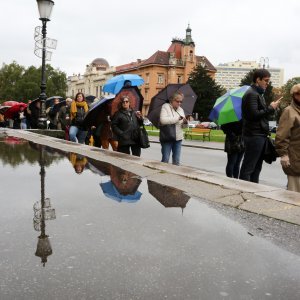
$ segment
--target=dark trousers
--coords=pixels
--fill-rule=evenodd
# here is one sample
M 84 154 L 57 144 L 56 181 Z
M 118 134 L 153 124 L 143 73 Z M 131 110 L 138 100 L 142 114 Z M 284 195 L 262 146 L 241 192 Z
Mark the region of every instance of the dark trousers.
M 240 166 L 241 161 L 243 157 L 244 152 L 236 152 L 234 153 L 227 153 L 227 159 L 226 172 L 226 176 L 228 177 L 239 178 Z
M 263 154 L 266 140 L 266 136 L 244 136 L 245 152 L 240 172 L 240 179 L 257 183 L 259 182 L 259 176 L 262 168 L 263 160 Z
M 140 157 L 141 153 L 141 149 L 139 145 L 124 145 L 120 146 L 119 144 L 117 151 L 123 153 L 130 154 L 130 150 L 131 148 L 132 155 Z

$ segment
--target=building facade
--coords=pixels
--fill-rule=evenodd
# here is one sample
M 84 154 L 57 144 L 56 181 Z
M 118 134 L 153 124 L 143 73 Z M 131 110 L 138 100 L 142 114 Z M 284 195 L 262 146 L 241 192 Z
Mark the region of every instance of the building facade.
M 67 95 L 71 97 L 75 96 L 77 92 L 82 92 L 86 95 L 92 95 L 98 98 L 106 95 L 103 91 L 103 87 L 106 81 L 115 75 L 127 73 L 132 74 L 138 74 L 144 79 L 145 83 L 140 87 L 141 93 L 144 97 L 143 114 L 147 115 L 149 107 L 152 97 L 169 84 L 174 83 L 186 83 L 192 70 L 199 64 L 206 69 L 207 73 L 213 78 L 215 78 L 216 69 L 205 56 L 197 56 L 195 53 L 196 49 L 195 44 L 192 38 L 190 25 L 186 30 L 186 35 L 184 39 L 177 38 L 173 38 L 167 51 L 162 51 L 158 50 L 147 59 L 138 59 L 134 62 L 114 67 L 110 67 L 107 61 L 101 57 L 94 60 L 90 64 L 86 66 L 86 72 L 82 75 L 77 75 L 69 76 L 67 84 L 68 88 Z
M 241 81 L 249 71 L 254 70 L 252 69 L 262 68 L 263 66 L 255 61 L 243 61 L 237 60 L 237 61 L 220 64 L 216 66 L 217 72 L 215 76 L 216 82 L 222 86 L 227 89 L 232 89 L 237 87 L 240 85 Z M 277 68 L 271 68 L 267 65 L 266 68 L 271 74 L 271 81 L 273 86 L 277 88 L 282 87 L 284 80 L 284 70 Z
M 83 92 L 85 96 L 92 95 L 98 98 L 105 95 L 103 91 L 103 87 L 106 81 L 110 78 L 114 76 L 115 72 L 115 68 L 109 66 L 108 62 L 103 58 L 95 58 L 88 66 L 87 64 L 85 72 L 83 75 L 79 74 L 74 74 L 68 77 L 67 84 L 67 96 L 74 98 L 77 92 Z
M 186 83 L 192 70 L 196 67 L 197 64 L 201 64 L 207 71 L 209 75 L 213 78 L 215 77 L 216 69 L 205 56 L 197 56 L 195 53 L 195 44 L 192 38 L 190 25 L 186 30 L 186 37 L 183 39 L 173 38 L 167 51 L 157 51 L 148 58 L 143 60 L 139 59 L 137 61 L 122 65 L 116 67 L 116 75 L 126 73 L 137 74 L 143 78 L 145 82 L 141 87 L 141 92 L 144 98 L 143 114 L 147 115 L 152 97 L 155 95 L 167 85 L 174 83 Z

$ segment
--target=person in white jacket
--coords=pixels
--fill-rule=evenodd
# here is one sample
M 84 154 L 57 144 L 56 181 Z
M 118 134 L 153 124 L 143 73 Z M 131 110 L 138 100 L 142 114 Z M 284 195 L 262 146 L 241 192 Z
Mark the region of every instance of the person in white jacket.
M 172 162 L 175 166 L 180 164 L 181 147 L 183 136 L 183 132 L 182 127 L 187 121 L 185 116 L 184 111 L 181 106 L 184 96 L 182 93 L 177 91 L 169 100 L 169 103 L 163 104 L 160 114 L 160 138 L 162 158 L 161 162 L 169 163 L 170 155 L 172 151 Z

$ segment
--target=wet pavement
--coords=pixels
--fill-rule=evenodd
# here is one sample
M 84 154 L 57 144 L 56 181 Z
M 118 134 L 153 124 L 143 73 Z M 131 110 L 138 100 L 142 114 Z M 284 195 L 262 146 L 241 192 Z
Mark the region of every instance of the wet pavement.
M 1 195 L 0 208 L 3 213 L 0 222 L 0 277 L 1 299 L 215 299 L 299 299 L 300 265 L 300 239 L 299 226 L 192 197 L 178 189 L 169 187 L 149 176 L 142 177 L 106 162 L 26 142 L 11 140 L 6 143 L 0 140 L 0 156 L 1 174 L 0 189 Z

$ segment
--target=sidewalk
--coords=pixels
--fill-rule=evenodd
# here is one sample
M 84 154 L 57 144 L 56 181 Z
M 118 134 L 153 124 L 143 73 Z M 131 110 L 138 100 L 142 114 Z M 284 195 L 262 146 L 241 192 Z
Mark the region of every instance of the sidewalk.
M 192 147 L 208 149 L 217 150 L 224 150 L 224 143 L 222 142 L 214 142 L 198 140 L 189 140 L 183 139 L 182 142 L 182 146 L 188 147 Z M 149 136 L 149 141 L 152 143 L 159 143 L 159 137 L 157 136 Z

